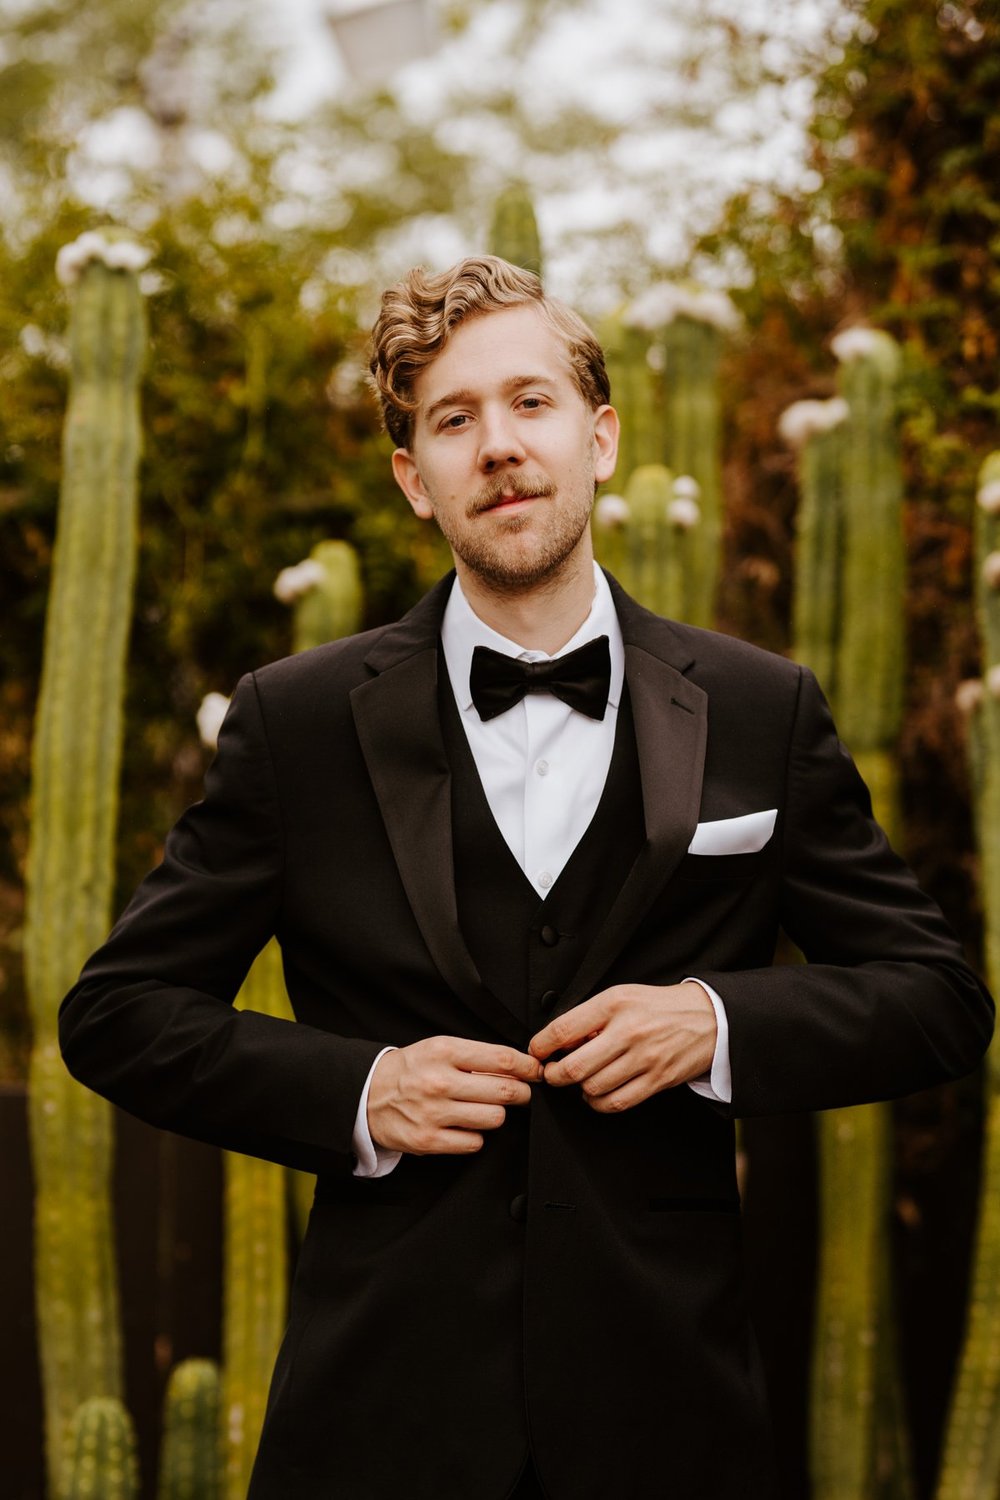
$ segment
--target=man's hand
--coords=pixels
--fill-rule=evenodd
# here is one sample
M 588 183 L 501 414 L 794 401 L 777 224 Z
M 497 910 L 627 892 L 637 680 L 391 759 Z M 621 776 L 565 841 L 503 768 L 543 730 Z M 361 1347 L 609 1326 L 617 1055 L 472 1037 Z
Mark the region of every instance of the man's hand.
M 504 1123 L 506 1107 L 530 1102 L 529 1083 L 541 1080 L 543 1067 L 535 1059 L 511 1048 L 456 1037 L 436 1036 L 384 1054 L 373 1072 L 367 1103 L 368 1129 L 375 1145 L 412 1154 L 463 1154 L 476 1152 L 483 1146 L 483 1131 L 497 1129 Z
M 657 1092 L 683 1084 L 710 1071 L 718 1029 L 712 1004 L 701 985 L 687 981 L 671 986 L 628 984 L 611 987 L 553 1020 L 528 1043 L 531 1055 L 543 1060 L 560 1051 L 568 1054 L 555 1061 L 545 1061 L 544 1080 L 554 1086 L 579 1085 L 587 1103 L 598 1112 L 614 1113 L 633 1107 Z

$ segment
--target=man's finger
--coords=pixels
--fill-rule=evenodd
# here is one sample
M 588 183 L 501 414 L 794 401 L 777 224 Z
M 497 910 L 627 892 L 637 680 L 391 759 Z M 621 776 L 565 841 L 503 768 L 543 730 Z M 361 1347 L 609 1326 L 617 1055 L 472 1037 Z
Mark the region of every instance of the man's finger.
M 624 1041 L 618 1041 L 605 1031 L 596 1034 L 562 1057 L 545 1063 L 544 1078 L 546 1083 L 558 1087 L 570 1085 L 580 1085 L 591 1079 L 625 1054 L 627 1047 Z
M 529 1042 L 529 1050 L 533 1057 L 545 1059 L 554 1052 L 574 1047 L 602 1029 L 607 1019 L 607 1009 L 602 995 L 590 999 L 557 1017 L 552 1021 Z
M 538 1081 L 541 1076 L 541 1069 L 536 1058 L 512 1048 L 489 1043 L 483 1043 L 463 1038 L 454 1037 L 440 1039 L 444 1044 L 445 1059 L 461 1071 L 478 1074 L 511 1076 L 527 1082 Z

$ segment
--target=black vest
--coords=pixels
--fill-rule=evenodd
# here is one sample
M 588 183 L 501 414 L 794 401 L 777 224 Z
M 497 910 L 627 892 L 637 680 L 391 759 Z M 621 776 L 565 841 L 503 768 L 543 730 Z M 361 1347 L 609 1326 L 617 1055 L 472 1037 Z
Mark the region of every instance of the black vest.
M 530 1033 L 542 1027 L 559 998 L 560 987 L 569 982 L 625 880 L 645 837 L 637 749 L 627 688 L 623 689 L 609 774 L 595 814 L 552 888 L 542 900 L 523 872 L 502 836 L 487 802 L 450 685 L 442 653 L 439 677 L 442 732 L 452 772 L 452 819 L 455 874 L 459 927 L 485 985 L 525 1023 Z

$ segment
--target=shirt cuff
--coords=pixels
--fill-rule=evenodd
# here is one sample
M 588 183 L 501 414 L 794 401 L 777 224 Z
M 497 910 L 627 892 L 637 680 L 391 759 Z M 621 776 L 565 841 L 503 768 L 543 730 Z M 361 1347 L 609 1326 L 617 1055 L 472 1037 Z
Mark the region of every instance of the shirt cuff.
M 381 1058 L 387 1053 L 397 1049 L 390 1046 L 383 1049 L 374 1060 L 361 1093 L 352 1136 L 352 1149 L 356 1159 L 353 1175 L 360 1178 L 375 1178 L 388 1175 L 400 1161 L 402 1153 L 378 1146 L 372 1141 L 367 1120 L 367 1103 L 373 1074 Z
M 707 995 L 713 1007 L 717 1024 L 717 1039 L 710 1074 L 689 1081 L 688 1086 L 703 1097 L 729 1105 L 732 1100 L 732 1088 L 729 1046 L 728 1018 L 721 998 L 712 986 L 690 975 L 685 981 L 698 983 Z

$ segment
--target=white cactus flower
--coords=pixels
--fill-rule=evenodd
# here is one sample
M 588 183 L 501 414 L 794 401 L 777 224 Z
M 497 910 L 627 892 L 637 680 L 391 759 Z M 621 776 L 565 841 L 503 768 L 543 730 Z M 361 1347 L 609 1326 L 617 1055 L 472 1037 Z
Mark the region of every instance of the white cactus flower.
M 848 328 L 834 337 L 831 343 L 831 349 L 834 355 L 840 362 L 845 363 L 855 359 L 870 357 L 878 352 L 884 337 L 880 332 L 862 325 Z
M 659 283 L 649 288 L 631 303 L 624 315 L 625 325 L 651 331 L 663 328 L 681 316 L 711 325 L 724 332 L 737 330 L 741 323 L 740 315 L 725 292 L 706 288 L 694 288 L 665 283 Z
M 98 231 L 85 231 L 74 241 L 62 247 L 58 253 L 56 261 L 56 276 L 63 285 L 70 286 L 76 283 L 86 265 L 95 260 L 103 262 L 108 268 L 140 272 L 147 266 L 151 258 L 151 250 L 133 241 L 125 240 L 110 240 Z
M 849 408 L 842 396 L 826 400 L 805 400 L 792 403 L 781 415 L 778 422 L 778 431 L 781 438 L 790 448 L 801 449 L 813 436 L 830 431 L 843 423 L 849 415 Z
M 629 504 L 621 494 L 608 493 L 600 497 L 596 503 L 594 513 L 595 524 L 602 529 L 611 530 L 627 525 L 629 518 Z
M 982 577 L 987 587 L 993 589 L 1000 589 L 1000 551 L 994 551 L 988 554 L 982 566 Z
M 284 568 L 278 575 L 273 586 L 274 596 L 287 605 L 291 605 L 310 591 L 324 582 L 326 575 L 322 565 L 316 559 L 308 558 L 295 565 Z
M 995 515 L 1000 514 L 1000 477 L 983 485 L 977 493 L 977 503 L 988 515 Z
M 992 698 L 1000 699 L 1000 663 L 990 668 L 985 675 L 985 680 L 986 688 Z
M 680 530 L 689 530 L 696 526 L 700 520 L 701 514 L 700 508 L 696 500 L 689 496 L 682 496 L 672 499 L 667 506 L 667 519 Z
M 687 499 L 699 502 L 701 495 L 701 488 L 696 479 L 690 475 L 680 475 L 673 482 L 673 494 L 675 499 Z
M 981 704 L 984 694 L 984 688 L 981 680 L 976 678 L 963 680 L 955 690 L 955 703 L 960 712 L 964 715 L 970 715 L 978 709 Z
M 210 692 L 203 698 L 196 715 L 196 722 L 201 742 L 206 749 L 216 750 L 219 734 L 231 701 L 226 695 L 216 692 Z

